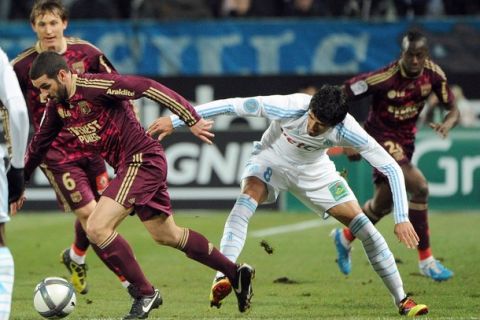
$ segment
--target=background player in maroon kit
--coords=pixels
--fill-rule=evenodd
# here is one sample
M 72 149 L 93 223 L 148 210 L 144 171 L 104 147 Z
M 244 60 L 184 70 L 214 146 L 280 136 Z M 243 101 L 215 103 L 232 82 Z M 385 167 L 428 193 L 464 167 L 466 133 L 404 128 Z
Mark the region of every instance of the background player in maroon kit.
M 87 293 L 88 289 L 86 278 L 86 271 L 87 267 L 85 263 L 86 251 L 89 246 L 89 241 L 84 230 L 88 216 L 92 213 L 101 192 L 107 187 L 108 177 L 104 160 L 96 154 L 86 157 L 82 154 L 77 152 L 78 143 L 76 137 L 67 131 L 62 130 L 52 145 L 43 162 L 41 168 L 55 191 L 59 205 L 67 212 L 73 211 L 77 218 L 75 222 L 75 239 L 70 248 L 63 251 L 60 257 L 71 274 L 71 280 L 77 291 L 83 294 Z M 35 131 L 37 131 L 44 113 L 46 97 L 40 97 L 40 91 L 32 85 L 28 74 L 32 63 L 39 53 L 48 50 L 54 51 L 63 55 L 71 69 L 78 73 L 117 73 L 113 67 L 100 50 L 88 42 L 75 38 L 64 37 L 64 32 L 68 23 L 66 10 L 58 0 L 40 0 L 35 3 L 30 16 L 31 25 L 37 36 L 38 40 L 34 46 L 24 51 L 14 59 L 13 65 L 26 99 L 30 115 Z M 117 272 L 122 284 L 127 288 L 128 282 Z
M 78 140 L 78 152 L 85 155 L 100 154 L 116 170 L 116 175 L 101 196 L 95 209 L 87 221 L 87 233 L 90 240 L 100 249 L 102 257 L 121 272 L 136 290 L 129 291 L 135 298 L 130 312 L 124 319 L 146 318 L 151 309 L 158 307 L 162 302 L 159 292 L 147 280 L 136 261 L 128 243 L 117 235 L 115 229 L 127 215 L 134 210 L 156 243 L 170 246 L 185 252 L 187 256 L 225 274 L 233 284 L 238 301 L 239 310 L 244 313 L 249 307 L 252 294 L 251 281 L 254 275 L 254 269 L 245 264 L 237 266 L 222 254 L 202 235 L 190 229 L 178 227 L 173 220 L 172 210 L 166 183 L 167 169 L 166 159 L 162 146 L 148 135 L 136 118 L 127 100 L 147 97 L 168 108 L 177 115 L 189 126 L 192 133 L 204 141 L 210 143 L 212 122 L 202 119 L 184 98 L 157 82 L 146 78 L 111 74 L 95 74 L 73 75 L 61 55 L 49 51 L 41 53 L 34 61 L 30 71 L 31 83 L 51 99 L 47 105 L 43 122 L 31 141 L 26 157 L 25 176 L 27 181 L 36 166 L 40 164 L 52 141 L 63 128 L 73 134 Z
M 409 217 L 420 239 L 418 247 L 420 273 L 437 281 L 447 280 L 454 274 L 433 257 L 431 249 L 427 216 L 428 208 L 428 182 L 421 172 L 411 162 L 414 146 L 415 135 L 417 131 L 416 123 L 428 97 L 431 93 L 435 94 L 448 111 L 441 123 L 430 123 L 430 127 L 443 138 L 447 136 L 450 129 L 457 124 L 459 113 L 445 75 L 441 68 L 428 58 L 427 38 L 419 31 L 411 30 L 403 37 L 401 46 L 402 50 L 400 59 L 376 71 L 356 76 L 345 82 L 346 93 L 352 98 L 372 96 L 371 107 L 364 128 L 399 162 L 405 177 L 407 190 L 410 196 L 409 203 Z M 392 210 L 392 200 L 389 186 L 384 176 L 375 170 L 374 175 L 375 189 L 373 198 L 366 202 L 363 209 L 372 222 L 376 223 Z M 337 229 L 332 232 L 337 250 L 340 270 L 347 275 L 351 271 L 350 244 L 354 238 L 348 229 Z M 356 155 L 347 152 L 352 160 Z

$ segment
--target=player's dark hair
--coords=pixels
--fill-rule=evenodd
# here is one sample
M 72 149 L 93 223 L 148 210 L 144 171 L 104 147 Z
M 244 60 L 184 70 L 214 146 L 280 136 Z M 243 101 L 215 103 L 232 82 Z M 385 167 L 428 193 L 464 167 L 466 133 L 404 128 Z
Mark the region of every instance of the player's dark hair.
M 347 97 L 341 86 L 331 85 L 322 85 L 320 89 L 314 94 L 309 104 L 309 108 L 315 117 L 320 121 L 330 126 L 334 126 L 344 120 L 348 111 Z
M 424 42 L 421 44 L 428 48 L 428 43 L 427 38 L 424 33 L 417 29 L 412 29 L 408 31 L 407 32 L 402 39 L 402 41 L 401 46 L 403 51 L 406 51 L 411 43 L 422 42 Z
M 66 61 L 63 56 L 55 52 L 51 51 L 46 51 L 39 54 L 34 60 L 32 64 L 31 68 L 29 72 L 30 79 L 35 80 L 45 75 L 51 79 L 55 79 L 61 69 L 62 70 L 70 71 Z
M 52 13 L 58 15 L 62 21 L 66 21 L 68 18 L 68 10 L 64 6 L 60 0 L 36 0 L 30 13 L 30 21 L 33 25 L 37 17 L 44 15 L 48 13 Z

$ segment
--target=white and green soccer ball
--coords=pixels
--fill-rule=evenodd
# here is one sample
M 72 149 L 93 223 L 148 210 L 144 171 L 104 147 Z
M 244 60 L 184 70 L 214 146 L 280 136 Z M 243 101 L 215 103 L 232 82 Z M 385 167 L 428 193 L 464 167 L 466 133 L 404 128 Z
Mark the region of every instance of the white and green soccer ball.
M 34 294 L 34 306 L 37 312 L 43 317 L 49 319 L 58 319 L 66 317 L 74 310 L 76 303 L 76 295 L 73 286 L 65 279 L 58 277 L 49 277 L 44 279 L 35 287 Z

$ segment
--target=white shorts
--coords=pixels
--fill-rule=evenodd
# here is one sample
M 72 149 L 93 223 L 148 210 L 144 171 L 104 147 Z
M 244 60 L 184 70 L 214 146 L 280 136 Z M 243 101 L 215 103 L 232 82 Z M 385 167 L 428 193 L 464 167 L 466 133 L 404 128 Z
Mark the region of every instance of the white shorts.
M 8 212 L 9 208 L 8 203 L 8 183 L 7 181 L 5 165 L 3 157 L 1 158 L 0 159 L 0 223 L 8 222 L 10 219 Z
M 291 163 L 281 157 L 271 149 L 266 149 L 257 154 L 252 156 L 248 161 L 242 176 L 242 180 L 252 176 L 256 177 L 263 181 L 267 186 L 268 192 L 268 197 L 265 203 L 271 203 L 276 201 L 280 191 L 289 191 L 305 205 L 318 214 L 322 214 L 331 208 L 339 204 L 357 199 L 345 180 L 336 170 L 334 163 L 326 156 L 322 157 L 318 162 L 305 164 Z

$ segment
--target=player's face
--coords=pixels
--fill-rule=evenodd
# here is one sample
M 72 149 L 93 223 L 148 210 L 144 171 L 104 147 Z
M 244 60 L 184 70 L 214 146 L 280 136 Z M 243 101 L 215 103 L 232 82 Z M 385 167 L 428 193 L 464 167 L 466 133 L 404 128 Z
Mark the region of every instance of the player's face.
M 425 63 L 426 58 L 427 59 L 428 55 L 428 51 L 425 45 L 421 42 L 413 42 L 408 46 L 407 50 L 404 50 L 401 57 L 401 63 L 407 75 L 413 77 L 417 76 L 422 73 Z
M 309 135 L 314 137 L 319 135 L 327 131 L 330 127 L 330 126 L 320 121 L 314 116 L 312 112 L 309 112 L 308 115 L 307 127 L 307 131 Z
M 61 81 L 62 80 L 48 78 L 47 75 L 43 75 L 37 79 L 31 81 L 33 85 L 40 90 L 41 96 L 46 98 L 55 100 L 57 102 L 65 102 L 68 98 L 68 92 L 66 84 Z
M 61 53 L 60 52 L 64 51 L 66 45 L 64 37 L 64 31 L 67 26 L 67 21 L 62 21 L 61 17 L 53 12 L 48 12 L 43 15 L 40 15 L 35 18 L 35 22 L 31 25 L 37 37 L 43 50 L 50 50 Z

